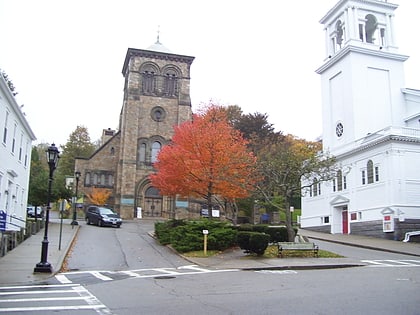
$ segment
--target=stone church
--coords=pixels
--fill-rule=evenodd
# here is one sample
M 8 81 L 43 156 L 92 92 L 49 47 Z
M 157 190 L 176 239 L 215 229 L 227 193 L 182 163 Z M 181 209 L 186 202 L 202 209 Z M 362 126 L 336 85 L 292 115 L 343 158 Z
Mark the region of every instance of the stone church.
M 408 59 L 407 55 L 401 54 L 397 46 L 397 34 L 394 27 L 397 19 L 396 9 L 398 5 L 382 0 L 340 0 L 320 21 L 325 31 L 326 56 L 324 62 L 316 71 L 321 76 L 323 117 L 323 150 L 335 156 L 340 169 L 333 180 L 328 182 L 321 182 L 313 178 L 311 189 L 306 190 L 302 199 L 301 227 L 336 234 L 361 234 L 390 239 L 401 240 L 407 232 L 420 230 L 420 90 L 404 87 L 404 62 Z
M 81 194 L 91 193 L 94 188 L 105 188 L 112 192 L 107 205 L 127 219 L 138 217 L 157 217 L 170 218 L 175 217 L 175 207 L 177 203 L 186 204 L 181 200 L 175 200 L 167 196 L 162 196 L 156 188 L 151 185 L 148 177 L 153 171 L 153 165 L 160 150 L 172 138 L 174 126 L 192 119 L 192 114 L 190 94 L 190 70 L 194 57 L 175 54 L 161 44 L 158 37 L 157 42 L 145 50 L 129 48 L 121 71 L 125 79 L 123 103 L 119 119 L 119 126 L 118 131 L 108 129 L 103 131 L 101 147 L 90 158 L 77 158 L 75 164 L 75 171 L 82 172 L 79 190 Z M 85 204 L 90 202 L 85 198 Z

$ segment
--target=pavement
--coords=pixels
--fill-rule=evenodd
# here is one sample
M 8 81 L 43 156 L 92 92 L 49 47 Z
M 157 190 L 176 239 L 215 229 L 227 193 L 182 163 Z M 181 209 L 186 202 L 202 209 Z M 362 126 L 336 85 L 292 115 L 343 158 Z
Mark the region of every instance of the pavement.
M 10 285 L 37 284 L 45 282 L 59 272 L 65 262 L 65 258 L 77 236 L 80 225 L 72 226 L 69 219 L 64 219 L 62 225 L 58 219 L 52 219 L 49 224 L 48 233 L 48 256 L 47 261 L 53 266 L 53 273 L 34 273 L 34 268 L 41 259 L 41 246 L 44 235 L 44 229 L 28 238 L 14 249 L 8 252 L 4 257 L 0 257 L 0 286 Z M 302 269 L 318 269 L 351 267 L 363 265 L 359 260 L 351 257 L 339 258 L 263 258 L 246 255 L 239 249 L 232 249 L 211 257 L 201 258 L 185 257 L 189 262 L 206 268 L 221 269 L 263 270 Z M 319 240 L 365 248 L 415 256 L 420 257 L 420 243 L 404 243 L 400 241 L 395 241 L 363 236 L 321 233 L 308 230 L 300 229 L 299 234 L 307 237 L 312 241 Z

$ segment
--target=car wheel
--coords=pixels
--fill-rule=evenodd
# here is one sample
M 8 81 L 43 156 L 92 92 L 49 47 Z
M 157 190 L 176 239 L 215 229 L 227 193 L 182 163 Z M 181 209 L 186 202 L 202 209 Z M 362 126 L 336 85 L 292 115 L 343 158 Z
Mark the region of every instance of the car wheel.
M 86 218 L 86 221 L 87 225 L 90 225 L 91 223 L 90 219 L 88 218 Z
M 103 224 L 102 220 L 98 220 L 98 226 L 101 227 L 103 226 Z

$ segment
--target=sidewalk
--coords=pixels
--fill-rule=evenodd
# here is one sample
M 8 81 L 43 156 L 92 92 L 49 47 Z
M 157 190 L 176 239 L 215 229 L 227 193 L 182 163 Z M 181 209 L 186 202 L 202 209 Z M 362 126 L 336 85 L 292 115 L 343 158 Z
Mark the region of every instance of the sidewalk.
M 79 226 L 75 226 L 72 228 L 70 219 L 63 219 L 61 238 L 61 250 L 59 250 L 60 240 L 60 220 L 54 219 L 49 223 L 48 230 L 48 256 L 47 261 L 53 266 L 53 273 L 33 273 L 36 264 L 41 261 L 41 253 L 42 243 L 44 236 L 44 229 L 42 229 L 36 234 L 31 236 L 12 250 L 7 253 L 4 257 L 0 257 L 0 285 L 18 285 L 32 283 L 39 283 L 53 276 L 60 270 L 66 255 L 70 248 L 71 244 L 76 237 Z
M 61 242 L 61 250 L 59 250 L 60 226 L 60 220 L 52 219 L 49 225 L 48 236 L 49 243 L 47 260 L 53 267 L 53 274 L 33 273 L 34 267 L 41 259 L 41 246 L 44 234 L 44 229 L 30 237 L 6 255 L 0 258 L 0 285 L 19 285 L 31 283 L 39 283 L 55 275 L 60 269 L 75 237 L 79 229 L 80 225 L 72 227 L 70 218 L 63 220 Z M 185 258 L 190 262 L 204 267 L 218 269 L 238 269 L 247 270 L 270 269 L 278 270 L 287 269 L 308 269 L 343 268 L 363 265 L 360 261 L 351 257 L 341 258 L 274 258 L 270 259 L 248 256 L 244 254 L 241 249 L 230 250 L 218 255 L 206 258 Z M 410 255 L 415 259 L 420 256 L 420 243 L 406 243 L 363 236 L 320 233 L 302 229 L 298 232 L 314 241 L 319 240 L 384 251 Z
M 238 269 L 248 270 L 269 269 L 273 270 L 302 269 L 319 269 L 352 267 L 365 265 L 359 259 L 355 259 L 351 257 L 339 258 L 275 258 L 271 259 L 246 256 L 241 249 L 227 251 L 222 254 L 206 258 L 195 258 L 185 257 L 191 262 L 206 267 L 221 269 L 229 269 L 233 268 Z M 420 243 L 404 243 L 400 241 L 396 241 L 356 235 L 329 234 L 300 229 L 298 233 L 303 236 L 307 237 L 314 242 L 319 240 L 370 249 L 402 254 L 411 255 L 416 259 L 415 257 L 420 257 Z

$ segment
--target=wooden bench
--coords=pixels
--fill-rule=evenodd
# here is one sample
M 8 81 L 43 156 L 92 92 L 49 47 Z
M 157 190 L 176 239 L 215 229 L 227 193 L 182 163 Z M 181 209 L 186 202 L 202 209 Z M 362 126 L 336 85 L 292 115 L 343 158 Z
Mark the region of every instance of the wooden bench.
M 315 257 L 318 257 L 318 245 L 313 244 L 315 243 L 307 242 L 298 243 L 292 242 L 279 242 L 278 245 L 278 257 L 283 257 L 283 252 L 288 250 L 305 251 L 312 251 Z

